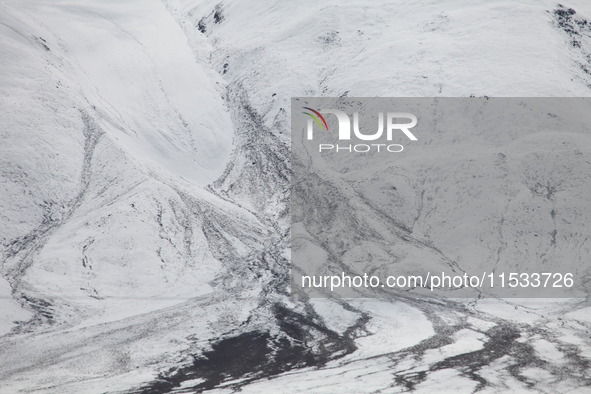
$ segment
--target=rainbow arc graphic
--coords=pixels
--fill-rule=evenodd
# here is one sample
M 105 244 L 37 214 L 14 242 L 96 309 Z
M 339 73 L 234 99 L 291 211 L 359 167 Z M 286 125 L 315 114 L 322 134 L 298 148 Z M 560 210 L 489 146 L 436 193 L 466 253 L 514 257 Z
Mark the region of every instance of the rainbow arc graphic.
M 320 128 L 325 128 L 328 132 L 328 125 L 324 117 L 317 111 L 311 108 L 307 107 L 303 107 L 303 108 L 312 112 L 313 113 L 306 112 L 302 112 L 305 114 L 309 116 L 316 121 Z

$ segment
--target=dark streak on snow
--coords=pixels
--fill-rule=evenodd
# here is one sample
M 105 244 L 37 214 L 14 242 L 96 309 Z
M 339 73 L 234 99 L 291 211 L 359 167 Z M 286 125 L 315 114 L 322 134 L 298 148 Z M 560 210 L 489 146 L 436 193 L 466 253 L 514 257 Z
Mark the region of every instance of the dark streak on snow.
M 290 370 L 308 367 L 321 367 L 331 360 L 339 358 L 356 350 L 353 339 L 347 336 L 342 336 L 315 322 L 312 318 L 293 311 L 280 304 L 275 304 L 272 308 L 276 322 L 282 332 L 278 335 L 265 331 L 250 331 L 215 341 L 211 345 L 211 350 L 196 358 L 191 365 L 171 370 L 160 375 L 156 380 L 134 392 L 144 394 L 179 393 L 200 393 L 214 388 L 224 383 L 226 387 L 237 389 L 254 381 L 271 377 Z M 181 383 L 193 380 L 199 383 L 181 388 Z
M 591 76 L 591 48 L 584 44 L 591 38 L 591 23 L 586 19 L 582 17 L 572 8 L 567 8 L 558 3 L 558 7 L 554 10 L 552 14 L 559 29 L 566 33 L 570 41 L 570 44 L 578 53 L 575 61 L 579 68 L 583 71 L 586 76 Z M 591 88 L 591 81 L 587 80 L 586 83 L 589 88 Z
M 210 14 L 201 18 L 198 23 L 196 27 L 201 33 L 206 34 L 210 29 L 211 23 L 216 24 L 220 24 L 224 21 L 225 17 L 223 11 L 223 7 L 222 3 L 218 3 L 215 7 L 210 13 Z
M 80 186 L 78 194 L 69 202 L 63 203 L 52 201 L 44 201 L 40 206 L 45 210 L 42 222 L 30 232 L 21 237 L 14 239 L 9 243 L 3 256 L 4 260 L 13 259 L 17 261 L 14 267 L 8 270 L 7 277 L 13 289 L 14 298 L 22 300 L 24 305 L 34 311 L 34 315 L 28 322 L 20 322 L 16 331 L 29 331 L 43 323 L 54 324 L 54 318 L 50 301 L 38 299 L 21 289 L 20 282 L 26 271 L 33 263 L 36 253 L 42 249 L 52 233 L 71 218 L 73 214 L 80 206 L 85 197 L 90 183 L 92 172 L 92 161 L 96 147 L 104 133 L 98 124 L 85 111 L 81 111 L 81 117 L 85 126 L 82 132 L 85 138 L 84 145 L 84 154 L 80 177 Z

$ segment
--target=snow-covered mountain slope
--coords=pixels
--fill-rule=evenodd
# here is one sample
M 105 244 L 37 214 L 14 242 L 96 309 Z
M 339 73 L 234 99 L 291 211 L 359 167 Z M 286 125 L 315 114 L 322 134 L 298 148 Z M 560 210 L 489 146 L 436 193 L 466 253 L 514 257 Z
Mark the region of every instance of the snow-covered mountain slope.
M 582 0 L 560 6 L 552 2 L 426 1 L 361 2 L 207 1 L 184 0 L 107 2 L 11 1 L 0 4 L 1 173 L 0 208 L 1 272 L 11 289 L 0 283 L 1 314 L 19 323 L 0 323 L 0 378 L 3 392 L 90 393 L 118 392 L 151 393 L 215 391 L 220 392 L 402 392 L 406 391 L 513 392 L 584 392 L 588 386 L 590 360 L 588 302 L 579 300 L 435 302 L 408 299 L 372 300 L 309 300 L 298 294 L 289 297 L 289 105 L 294 96 L 589 96 L 591 42 L 589 24 L 591 6 Z M 439 228 L 456 200 L 442 197 L 431 213 L 438 220 L 423 222 L 418 230 L 446 253 L 453 254 L 460 240 Z M 589 223 L 588 201 L 582 197 L 577 222 Z M 483 161 L 482 173 L 495 163 Z M 408 193 L 420 191 L 412 181 Z
M 187 188 L 202 187 L 217 178 L 225 167 L 231 148 L 232 126 L 211 69 L 196 59 L 181 29 L 160 2 L 86 4 L 21 2 L 3 5 L 3 42 L 2 105 L 3 111 L 2 160 L 3 184 L 2 212 L 3 270 L 16 291 L 48 291 L 58 296 L 102 299 L 105 290 L 110 296 L 133 296 L 162 295 L 162 284 L 170 283 L 170 297 L 193 295 L 211 291 L 207 283 L 217 271 L 215 259 L 199 245 L 204 235 L 192 232 L 191 212 L 167 182 L 176 178 L 175 188 L 185 183 Z M 197 269 L 185 253 L 200 255 L 199 275 L 186 275 L 186 270 Z
M 401 154 L 376 153 L 318 152 L 317 143 L 347 145 L 346 141 L 339 141 L 336 133 L 322 133 L 314 143 L 299 144 L 303 138 L 295 126 L 292 164 L 294 179 L 292 202 L 292 256 L 295 268 L 306 264 L 306 275 L 324 275 L 339 274 L 344 264 L 354 274 L 372 273 L 384 279 L 389 275 L 424 275 L 442 271 L 478 274 L 486 272 L 555 272 L 572 273 L 578 284 L 561 292 L 546 289 L 537 293 L 541 297 L 585 295 L 590 271 L 587 262 L 591 257 L 591 246 L 588 242 L 591 233 L 585 212 L 591 211 L 591 202 L 588 197 L 591 172 L 590 100 L 586 98 L 443 98 L 410 99 L 382 100 L 381 108 L 406 108 L 422 120 L 415 132 L 420 138 L 407 144 Z M 339 108 L 336 100 L 303 98 L 292 106 L 292 115 L 299 124 L 300 107 Z M 498 285 L 497 297 L 532 295 L 532 289 L 503 289 Z M 359 291 L 341 290 L 349 296 L 359 296 Z M 353 103 L 363 100 L 346 98 L 338 101 Z M 449 297 L 460 297 L 460 292 L 448 293 Z

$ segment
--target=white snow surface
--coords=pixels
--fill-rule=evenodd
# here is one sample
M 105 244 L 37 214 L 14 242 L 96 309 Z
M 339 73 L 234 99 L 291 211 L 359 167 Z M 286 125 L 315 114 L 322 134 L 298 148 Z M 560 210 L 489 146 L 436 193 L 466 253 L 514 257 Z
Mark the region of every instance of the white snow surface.
M 287 193 L 290 97 L 302 96 L 549 96 L 590 97 L 591 35 L 582 31 L 577 48 L 552 13 L 559 6 L 553 1 L 424 0 L 418 1 L 314 1 L 194 0 L 64 1 L 8 0 L 0 3 L 0 333 L 0 392 L 87 393 L 136 392 L 163 373 L 187 364 L 211 349 L 213 341 L 250 331 L 282 332 L 272 305 L 284 305 L 302 316 L 314 309 L 313 324 L 353 338 L 357 351 L 322 365 L 282 371 L 269 379 L 226 379 L 213 392 L 293 393 L 372 392 L 471 392 L 481 387 L 471 371 L 487 380 L 482 392 L 584 392 L 587 388 L 591 349 L 587 300 L 482 300 L 436 303 L 407 300 L 358 300 L 347 303 L 290 299 L 277 286 L 286 271 Z M 464 237 L 422 224 L 432 243 L 459 260 Z M 577 196 L 576 223 L 583 240 L 590 218 L 588 194 Z M 591 2 L 575 0 L 563 4 L 576 10 L 578 18 L 591 19 Z M 450 195 L 433 208 L 432 217 L 444 217 L 458 202 Z M 589 190 L 587 166 L 572 178 L 581 191 Z M 494 339 L 504 355 L 490 360 L 481 354 Z M 464 368 L 472 351 L 487 361 L 475 371 Z M 519 369 L 520 353 L 545 361 Z M 185 388 L 205 382 L 198 376 L 178 385 Z M 577 257 L 590 253 L 586 239 Z M 581 146 L 583 165 L 590 147 Z M 313 346 L 324 337 L 314 330 Z M 482 230 L 493 235 L 496 223 Z

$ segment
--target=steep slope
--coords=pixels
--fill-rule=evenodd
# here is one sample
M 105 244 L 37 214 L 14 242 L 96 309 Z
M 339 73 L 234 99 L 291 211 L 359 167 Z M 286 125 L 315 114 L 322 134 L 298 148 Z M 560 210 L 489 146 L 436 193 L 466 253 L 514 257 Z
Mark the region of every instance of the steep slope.
M 0 338 L 0 377 L 7 392 L 90 393 L 118 392 L 151 393 L 216 391 L 221 392 L 328 392 L 354 390 L 361 392 L 401 392 L 445 387 L 449 390 L 559 391 L 580 390 L 589 385 L 588 303 L 570 300 L 541 302 L 385 300 L 310 300 L 300 294 L 289 295 L 289 108 L 291 96 L 589 96 L 588 78 L 584 61 L 591 43 L 583 19 L 591 14 L 585 1 L 573 6 L 577 13 L 551 3 L 526 4 L 454 1 L 348 3 L 168 0 L 143 2 L 9 2 L 2 4 L 2 121 L 1 273 L 11 286 L 12 309 L 17 299 L 25 310 L 9 314 L 20 322 L 1 326 L 12 332 Z M 433 245 L 457 260 L 456 239 L 440 229 L 455 201 L 451 196 L 415 225 L 417 238 L 429 236 Z M 427 186 L 454 181 L 455 161 Z M 420 173 L 408 183 L 408 193 L 421 195 Z M 579 221 L 588 223 L 588 201 L 582 198 Z M 492 160 L 471 171 L 486 171 L 495 164 Z M 388 212 L 410 228 L 410 219 Z
M 30 2 L 3 5 L 3 65 L 2 90 L 3 124 L 2 165 L 3 175 L 2 219 L 3 271 L 20 297 L 27 297 L 38 310 L 47 300 L 33 300 L 40 290 L 46 296 L 80 297 L 82 303 L 106 297 L 129 297 L 160 296 L 169 288 L 169 297 L 200 294 L 212 290 L 206 284 L 219 269 L 207 250 L 200 246 L 203 235 L 193 231 L 193 213 L 173 189 L 203 187 L 222 173 L 231 148 L 232 128 L 211 72 L 196 61 L 181 30 L 160 3 L 82 4 Z M 203 265 L 196 269 L 192 256 L 200 255 Z M 194 269 L 200 270 L 199 276 L 185 273 Z M 168 184 L 176 178 L 173 188 Z
M 214 48 L 212 62 L 229 84 L 227 99 L 231 108 L 245 108 L 244 97 L 248 97 L 248 114 L 259 114 L 257 132 L 271 125 L 272 138 L 285 139 L 283 112 L 292 96 L 460 96 L 479 95 L 502 96 L 589 96 L 588 77 L 580 59 L 590 43 L 584 15 L 590 12 L 585 2 L 574 5 L 584 16 L 565 6 L 452 2 L 445 4 L 423 2 L 419 13 L 413 4 L 303 4 L 224 2 L 169 2 L 180 23 L 193 26 L 206 35 Z M 408 195 L 398 196 L 412 217 L 401 216 L 402 209 L 383 213 L 397 221 L 401 229 L 414 229 L 413 236 L 454 261 L 490 254 L 481 264 L 488 267 L 500 261 L 509 266 L 525 258 L 533 261 L 554 247 L 557 255 L 584 261 L 589 251 L 585 246 L 589 231 L 585 219 L 568 220 L 572 207 L 578 212 L 589 212 L 585 179 L 590 174 L 585 152 L 574 155 L 565 174 L 547 172 L 560 154 L 547 149 L 554 137 L 529 141 L 525 136 L 523 141 L 510 144 L 511 166 L 526 193 L 509 205 L 507 224 L 499 227 L 484 215 L 496 216 L 479 208 L 483 201 L 477 198 L 466 208 L 481 216 L 472 218 L 475 223 L 487 223 L 480 232 L 449 231 L 447 224 L 463 218 L 464 195 L 496 195 L 498 187 L 485 181 L 494 177 L 500 155 L 478 161 L 478 165 L 465 166 L 471 154 L 446 162 L 446 157 L 419 158 L 394 172 L 412 174 L 397 181 Z M 440 309 L 420 303 L 414 305 L 428 315 L 437 334 L 414 348 L 380 360 L 377 364 L 391 359 L 394 364 L 381 370 L 397 374 L 396 379 L 374 379 L 370 367 L 362 391 L 407 390 L 451 380 L 450 388 L 477 390 L 493 387 L 508 390 L 525 389 L 524 384 L 542 389 L 586 385 L 586 323 L 578 321 L 558 329 L 555 316 L 582 306 L 568 301 L 553 303 L 521 300 L 510 314 L 504 302 L 480 301 L 459 312 L 464 317 L 456 321 L 446 311 L 457 310 L 452 304 Z M 348 372 L 344 366 L 330 372 L 291 374 L 272 382 L 252 385 L 252 392 L 279 390 L 287 385 L 297 391 L 332 391 L 340 384 L 349 389 L 352 380 L 339 378 Z M 250 172 L 251 154 L 237 148 L 234 159 L 247 165 L 231 167 L 213 187 L 237 201 L 253 198 L 242 190 L 243 174 Z M 534 232 L 544 235 L 525 257 L 519 244 L 526 240 L 519 227 L 530 228 L 524 211 L 543 202 L 550 220 L 534 223 Z M 562 136 L 561 155 L 571 155 L 575 147 L 587 147 L 587 135 Z M 341 312 L 329 301 L 318 301 L 313 304 L 329 326 Z M 548 196 L 540 180 L 548 175 L 561 184 L 560 196 Z M 576 228 L 573 238 L 563 228 L 558 247 L 552 244 L 557 222 Z M 452 193 L 432 204 L 418 196 L 437 196 L 442 189 Z M 391 329 L 386 324 L 364 339 L 381 343 L 380 331 Z M 547 355 L 558 349 L 562 361 L 552 366 Z M 505 230 L 507 239 L 516 234 L 510 246 L 498 249 L 505 241 L 497 235 Z M 562 205 L 561 218 L 553 222 L 552 204 Z M 442 358 L 425 355 L 426 350 L 440 348 Z M 364 183 L 354 186 L 361 197 L 368 189 Z M 237 132 L 249 129 L 240 115 Z M 260 190 L 267 195 L 276 184 L 270 182 Z M 390 183 L 392 167 L 380 173 Z M 481 245 L 479 239 L 491 239 L 477 251 L 469 245 Z M 406 357 L 418 357 L 421 361 L 411 364 Z M 379 314 L 373 311 L 367 315 L 378 321 Z M 357 233 L 363 230 L 353 226 L 348 232 Z M 457 348 L 451 354 L 444 350 L 448 346 Z M 582 42 L 573 46 L 572 35 Z M 519 176 L 522 168 L 532 169 Z M 236 89 L 247 92 L 237 96 Z M 390 305 L 384 308 L 399 311 Z

